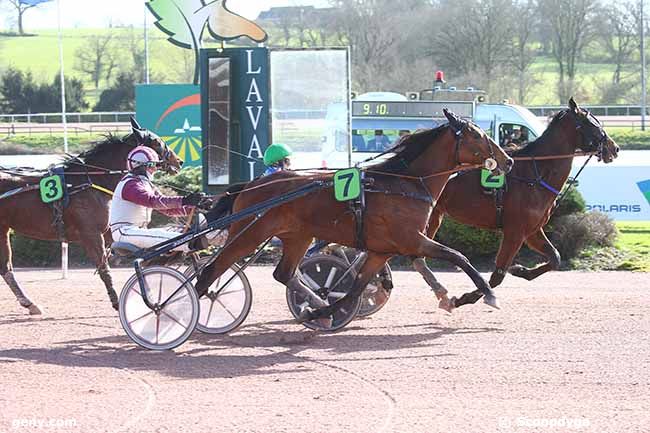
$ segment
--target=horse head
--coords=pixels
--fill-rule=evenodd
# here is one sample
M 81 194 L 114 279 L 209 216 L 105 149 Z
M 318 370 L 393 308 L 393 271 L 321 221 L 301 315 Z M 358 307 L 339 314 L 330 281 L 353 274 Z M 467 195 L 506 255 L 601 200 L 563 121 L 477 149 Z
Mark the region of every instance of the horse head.
M 168 146 L 158 135 L 140 126 L 135 118 L 131 117 L 132 136 L 136 141 L 136 145 L 141 145 L 149 147 L 156 151 L 162 162 L 162 169 L 171 174 L 178 173 L 184 161 L 171 149 Z
M 587 153 L 595 153 L 599 159 L 606 163 L 610 163 L 618 156 L 619 146 L 608 135 L 596 117 L 590 112 L 578 106 L 572 96 L 569 100 L 569 110 L 574 116 L 576 124 L 576 128 L 579 132 L 581 139 L 577 147 Z
M 478 164 L 483 165 L 486 169 L 502 173 L 508 173 L 512 167 L 514 161 L 498 146 L 496 142 L 477 126 L 471 122 L 465 120 L 445 108 L 443 111 L 449 122 L 449 126 L 456 136 L 456 162 L 458 165 L 463 164 Z

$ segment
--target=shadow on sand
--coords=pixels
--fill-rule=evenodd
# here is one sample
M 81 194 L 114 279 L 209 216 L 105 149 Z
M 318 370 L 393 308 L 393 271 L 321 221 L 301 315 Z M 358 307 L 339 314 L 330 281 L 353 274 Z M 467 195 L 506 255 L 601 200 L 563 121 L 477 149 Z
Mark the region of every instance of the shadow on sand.
M 196 332 L 190 340 L 193 344 L 186 350 L 159 352 L 148 351 L 137 347 L 124 335 L 64 341 L 55 343 L 48 348 L 23 348 L 0 350 L 0 364 L 13 363 L 20 360 L 70 367 L 102 367 L 154 372 L 174 378 L 228 378 L 258 375 L 297 373 L 309 371 L 311 361 L 332 364 L 340 361 L 351 362 L 362 360 L 386 360 L 412 358 L 429 358 L 457 356 L 444 351 L 444 344 L 435 341 L 447 335 L 504 332 L 498 328 L 446 328 L 427 323 L 393 328 L 385 332 L 379 327 L 374 327 L 381 333 L 376 335 L 358 334 L 359 327 L 350 326 L 341 332 L 332 334 L 320 334 L 309 330 L 287 331 L 286 324 L 293 321 L 280 321 L 268 323 L 254 323 L 243 326 L 232 335 L 206 335 Z M 396 350 L 421 348 L 415 355 L 397 355 Z M 415 332 L 401 332 L 407 328 L 420 328 Z

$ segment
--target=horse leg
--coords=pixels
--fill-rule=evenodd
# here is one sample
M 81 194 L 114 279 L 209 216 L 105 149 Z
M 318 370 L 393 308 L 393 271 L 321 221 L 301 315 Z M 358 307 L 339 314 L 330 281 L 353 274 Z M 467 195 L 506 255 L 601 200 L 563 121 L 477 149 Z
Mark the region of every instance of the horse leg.
M 524 240 L 519 234 L 506 231 L 504 231 L 503 236 L 496 260 L 496 267 L 491 276 L 489 283 L 492 288 L 497 287 L 502 282 L 506 275 L 506 271 L 511 264 L 515 256 L 521 248 Z
M 467 258 L 457 251 L 452 249 L 432 240 L 421 234 L 419 247 L 420 255 L 447 261 L 462 269 L 470 278 L 478 289 L 465 294 L 459 298 L 453 297 L 445 304 L 442 299 L 439 307 L 451 312 L 453 309 L 468 303 L 474 303 L 483 297 L 486 304 L 498 309 L 499 308 L 497 299 L 487 282 L 482 278 L 480 274 L 471 264 Z
M 413 266 L 416 271 L 421 274 L 422 277 L 432 290 L 440 302 L 440 305 L 447 304 L 448 302 L 447 294 L 448 292 L 444 286 L 438 282 L 433 273 L 428 267 L 425 259 L 421 257 L 418 257 L 413 260 Z
M 446 288 L 439 283 L 432 272 L 428 267 L 425 259 L 421 257 L 418 257 L 413 260 L 413 267 L 418 272 L 433 291 L 439 301 L 441 301 L 441 305 L 448 305 L 447 291 Z M 429 220 L 429 225 L 427 231 L 427 236 L 432 239 L 437 232 L 442 222 L 444 214 L 439 205 L 433 209 L 432 215 Z
M 108 261 L 108 255 L 105 247 L 103 234 L 91 233 L 80 235 L 80 243 L 87 255 L 93 262 L 100 277 L 106 288 L 108 296 L 113 308 L 117 311 L 119 308 L 119 302 L 118 297 L 114 289 Z
M 533 268 L 527 268 L 521 265 L 514 265 L 509 268 L 509 272 L 513 275 L 525 279 L 529 281 L 551 270 L 558 270 L 560 266 L 561 260 L 560 254 L 547 238 L 542 228 L 541 228 L 526 239 L 526 243 L 530 248 L 544 256 L 548 261 Z
M 32 302 L 14 277 L 11 255 L 11 247 L 9 237 L 9 228 L 3 227 L 0 231 L 0 273 L 7 284 L 16 297 L 21 306 L 28 309 L 30 315 L 38 315 L 42 313 L 38 306 Z

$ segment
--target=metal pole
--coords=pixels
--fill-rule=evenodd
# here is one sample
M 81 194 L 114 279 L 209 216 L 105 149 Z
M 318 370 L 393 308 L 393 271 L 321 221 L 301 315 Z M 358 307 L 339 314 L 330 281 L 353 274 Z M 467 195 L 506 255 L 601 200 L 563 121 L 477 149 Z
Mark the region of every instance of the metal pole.
M 144 34 L 145 56 L 145 83 L 149 85 L 149 57 L 148 38 L 147 19 L 148 11 L 145 2 L 144 11 Z
M 645 28 L 644 5 L 644 0 L 640 0 L 640 13 L 641 17 L 640 22 L 640 33 L 641 61 L 642 65 L 641 70 L 641 85 L 642 89 L 641 102 L 641 130 L 645 131 L 646 102 L 646 71 L 645 48 Z
M 64 134 L 64 153 L 68 153 L 67 127 L 66 116 L 65 87 L 63 49 L 63 44 L 61 24 L 61 8 L 60 6 L 61 0 L 57 0 L 57 10 L 58 32 L 59 50 L 60 72 L 61 99 L 62 119 Z M 61 254 L 62 276 L 63 279 L 67 279 L 68 275 L 68 246 L 67 242 L 61 242 Z

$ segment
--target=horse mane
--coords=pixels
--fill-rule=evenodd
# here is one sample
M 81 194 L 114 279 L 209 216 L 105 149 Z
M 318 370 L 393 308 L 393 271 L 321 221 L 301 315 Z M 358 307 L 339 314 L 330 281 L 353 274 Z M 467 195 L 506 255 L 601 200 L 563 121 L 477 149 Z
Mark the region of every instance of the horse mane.
M 66 166 L 70 163 L 78 158 L 88 162 L 92 162 L 97 157 L 101 155 L 105 155 L 106 153 L 116 151 L 114 146 L 123 144 L 128 136 L 124 136 L 120 137 L 109 132 L 103 136 L 103 140 L 95 142 L 93 147 L 75 156 L 68 157 L 63 161 Z
M 569 111 L 569 109 L 564 109 L 555 114 L 551 121 L 542 135 L 527 145 L 514 151 L 509 155 L 514 157 L 521 156 L 533 156 L 539 149 L 544 147 L 548 141 L 555 128 Z
M 384 154 L 393 154 L 390 158 L 368 166 L 379 171 L 391 173 L 400 173 L 406 170 L 410 164 L 422 154 L 426 150 L 427 146 L 442 134 L 449 127 L 447 122 L 435 128 L 418 130 L 402 137 L 391 148 L 384 152 Z

